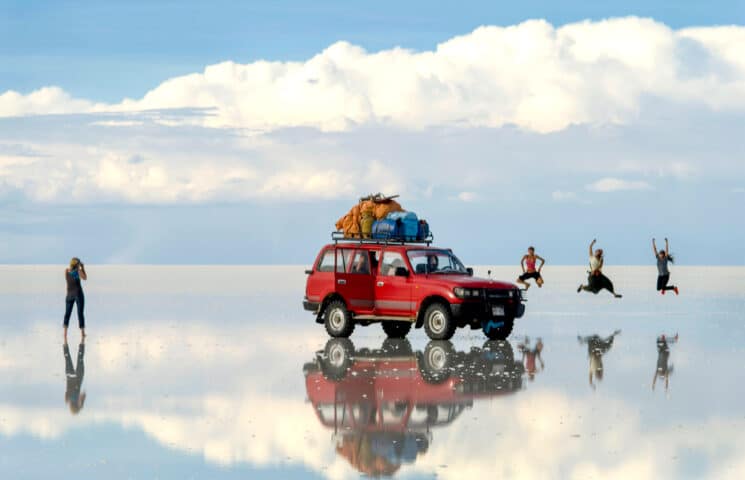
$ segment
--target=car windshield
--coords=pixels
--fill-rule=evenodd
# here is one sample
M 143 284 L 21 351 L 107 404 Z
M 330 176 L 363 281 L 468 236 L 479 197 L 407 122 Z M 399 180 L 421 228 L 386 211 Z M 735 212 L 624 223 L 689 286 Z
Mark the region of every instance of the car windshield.
M 448 250 L 442 250 L 428 249 L 426 250 L 409 250 L 407 253 L 409 260 L 415 273 L 420 274 L 428 273 L 457 274 L 467 274 L 466 269 L 460 261 Z

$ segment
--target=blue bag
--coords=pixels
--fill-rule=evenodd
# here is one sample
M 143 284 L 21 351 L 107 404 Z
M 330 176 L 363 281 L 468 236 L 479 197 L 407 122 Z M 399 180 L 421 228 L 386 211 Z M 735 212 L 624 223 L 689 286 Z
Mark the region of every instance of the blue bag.
M 413 212 L 392 212 L 387 215 L 386 220 L 400 221 L 401 225 L 399 235 L 402 240 L 412 241 L 417 240 L 419 229 L 419 223 L 417 215 Z
M 428 223 L 424 220 L 420 220 L 418 225 L 418 229 L 417 240 L 421 241 L 426 240 L 430 233 L 429 227 Z
M 375 221 L 372 226 L 372 238 L 377 239 L 390 239 L 399 238 L 401 234 L 400 233 L 399 222 L 387 218 L 381 220 Z

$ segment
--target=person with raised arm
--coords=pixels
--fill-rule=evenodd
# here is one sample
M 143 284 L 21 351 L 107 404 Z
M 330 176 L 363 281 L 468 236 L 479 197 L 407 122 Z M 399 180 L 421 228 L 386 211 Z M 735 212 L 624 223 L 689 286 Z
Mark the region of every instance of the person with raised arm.
M 669 243 L 667 238 L 665 238 L 665 250 L 658 250 L 654 239 L 653 237 L 652 242 L 653 251 L 657 261 L 658 276 L 657 281 L 657 290 L 664 295 L 666 291 L 673 290 L 677 296 L 679 292 L 678 286 L 668 285 L 670 274 L 668 267 L 668 263 L 673 263 L 674 261 L 673 257 L 669 254 Z
M 66 306 L 63 324 L 65 342 L 67 339 L 67 333 L 70 317 L 72 313 L 73 306 L 77 304 L 77 313 L 79 326 L 82 337 L 85 337 L 85 330 L 84 307 L 85 299 L 81 283 L 81 280 L 87 280 L 87 274 L 83 263 L 76 257 L 72 257 L 69 267 L 65 271 L 65 277 L 67 286 L 66 297 Z
M 665 391 L 667 392 L 669 388 L 669 378 L 673 371 L 673 365 L 669 363 L 670 350 L 669 345 L 677 343 L 678 339 L 678 335 L 677 333 L 673 336 L 660 335 L 657 339 L 657 345 L 658 353 L 657 364 L 652 384 L 652 390 L 654 390 L 658 378 L 664 378 L 665 382 Z
M 535 280 L 539 288 L 543 286 L 544 281 L 541 275 L 542 266 L 545 264 L 545 260 L 540 256 L 535 254 L 535 250 L 533 246 L 530 246 L 527 253 L 521 259 L 520 263 L 523 273 L 517 278 L 517 283 L 524 285 L 526 290 L 530 288 L 530 284 L 525 281 L 531 278 Z M 540 265 L 536 268 L 536 261 L 540 261 Z
M 584 290 L 596 294 L 603 289 L 607 290 L 617 298 L 623 297 L 614 291 L 614 286 L 610 279 L 603 274 L 602 270 L 604 263 L 604 253 L 602 249 L 593 250 L 597 240 L 594 238 L 589 247 L 589 260 L 590 270 L 587 285 L 580 285 L 577 290 L 578 293 Z

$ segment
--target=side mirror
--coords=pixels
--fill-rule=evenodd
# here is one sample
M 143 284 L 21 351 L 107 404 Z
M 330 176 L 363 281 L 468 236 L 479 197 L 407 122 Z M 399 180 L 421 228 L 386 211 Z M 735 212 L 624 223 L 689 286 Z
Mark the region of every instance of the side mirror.
M 313 273 L 313 270 L 311 269 L 306 269 L 305 272 L 305 274 L 309 275 Z
M 469 276 L 473 276 L 474 273 L 473 268 L 469 267 L 467 268 L 466 269 L 467 273 Z
M 397 267 L 395 270 L 395 276 L 409 277 L 409 271 L 404 267 Z

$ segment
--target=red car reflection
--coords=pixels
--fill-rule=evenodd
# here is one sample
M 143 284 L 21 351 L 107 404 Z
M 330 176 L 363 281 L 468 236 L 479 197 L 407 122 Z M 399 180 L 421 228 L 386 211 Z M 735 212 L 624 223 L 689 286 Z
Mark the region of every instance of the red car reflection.
M 330 339 L 324 350 L 317 353 L 314 361 L 304 366 L 307 394 L 321 424 L 334 430 L 337 453 L 343 456 L 360 472 L 370 475 L 392 475 L 405 463 L 412 463 L 427 450 L 431 441 L 431 428 L 449 424 L 467 408 L 472 407 L 474 399 L 509 394 L 521 390 L 524 368 L 520 362 L 515 362 L 511 345 L 504 341 L 487 341 L 482 348 L 473 348 L 467 352 L 457 352 L 448 341 L 430 341 L 423 351 L 414 352 L 406 339 L 386 339 L 380 349 L 355 349 L 350 339 Z

